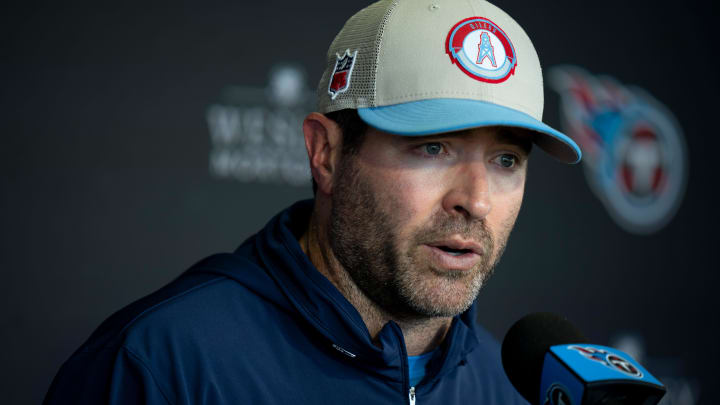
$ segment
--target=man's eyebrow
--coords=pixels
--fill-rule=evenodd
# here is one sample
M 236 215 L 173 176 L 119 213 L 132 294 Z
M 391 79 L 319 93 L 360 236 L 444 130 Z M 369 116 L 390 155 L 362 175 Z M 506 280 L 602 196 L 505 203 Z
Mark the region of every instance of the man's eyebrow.
M 533 137 L 532 132 L 519 128 L 499 127 L 494 136 L 497 143 L 503 144 L 516 145 L 524 152 L 529 155 L 532 148 L 532 143 Z M 411 142 L 418 142 L 416 141 L 429 142 L 461 136 L 472 136 L 472 129 L 468 129 L 453 132 L 416 136 L 403 136 L 399 137 L 402 141 Z
M 424 142 L 429 141 L 434 141 L 443 139 L 456 137 L 468 131 L 458 131 L 456 132 L 444 133 L 434 134 L 415 136 L 402 136 L 403 140 L 414 141 L 420 141 Z

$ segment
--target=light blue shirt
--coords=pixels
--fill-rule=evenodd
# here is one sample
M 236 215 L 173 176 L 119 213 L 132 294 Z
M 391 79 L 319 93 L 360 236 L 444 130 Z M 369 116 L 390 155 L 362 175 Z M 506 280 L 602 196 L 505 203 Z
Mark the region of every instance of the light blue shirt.
M 420 355 L 416 356 L 408 356 L 408 366 L 410 382 L 410 386 L 413 387 L 417 385 L 424 377 L 426 373 L 426 369 L 429 362 L 435 353 L 436 351 L 435 349 L 434 351 Z

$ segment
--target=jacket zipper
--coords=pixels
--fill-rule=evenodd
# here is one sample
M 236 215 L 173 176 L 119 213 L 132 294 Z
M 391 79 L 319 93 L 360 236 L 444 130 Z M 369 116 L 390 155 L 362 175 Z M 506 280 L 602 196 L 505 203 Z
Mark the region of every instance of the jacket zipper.
M 403 377 L 407 383 L 409 387 L 408 395 L 408 399 L 409 405 L 416 405 L 416 400 L 415 387 L 410 385 L 409 376 L 408 357 L 405 345 L 404 344 L 404 340 L 402 336 L 402 332 L 399 330 L 399 326 L 396 326 L 396 336 L 398 337 L 400 344 L 401 355 L 403 360 L 401 365 L 403 372 Z

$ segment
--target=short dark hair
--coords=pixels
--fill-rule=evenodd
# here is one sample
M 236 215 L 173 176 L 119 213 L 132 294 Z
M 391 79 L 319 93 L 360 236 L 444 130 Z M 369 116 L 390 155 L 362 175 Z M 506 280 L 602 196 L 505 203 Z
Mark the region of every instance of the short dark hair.
M 334 121 L 340 128 L 342 132 L 342 145 L 341 154 L 342 158 L 351 157 L 358 153 L 363 143 L 368 127 L 368 126 L 359 116 L 356 109 L 344 109 L 324 114 L 326 117 Z M 317 188 L 317 183 L 313 177 L 312 182 L 313 194 L 316 194 Z

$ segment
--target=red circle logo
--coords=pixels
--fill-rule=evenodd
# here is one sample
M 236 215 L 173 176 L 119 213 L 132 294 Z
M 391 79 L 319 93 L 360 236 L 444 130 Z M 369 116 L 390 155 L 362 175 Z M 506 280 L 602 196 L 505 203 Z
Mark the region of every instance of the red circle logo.
M 514 72 L 517 65 L 517 59 L 515 50 L 507 34 L 496 24 L 484 17 L 471 17 L 461 21 L 454 25 L 448 34 L 446 41 L 446 53 L 450 56 L 451 62 L 457 66 L 466 74 L 476 80 L 491 83 L 501 83 L 508 79 Z

